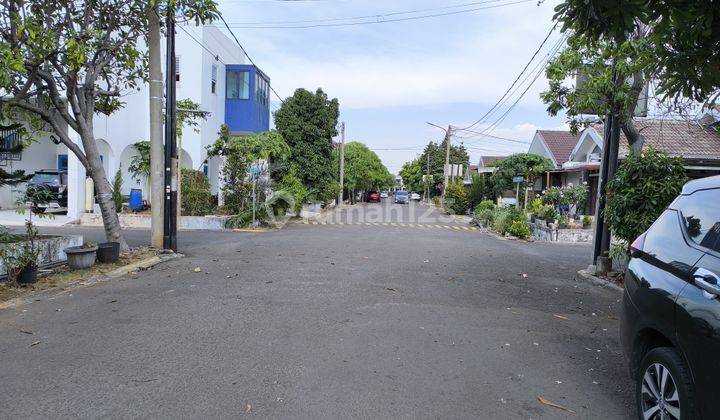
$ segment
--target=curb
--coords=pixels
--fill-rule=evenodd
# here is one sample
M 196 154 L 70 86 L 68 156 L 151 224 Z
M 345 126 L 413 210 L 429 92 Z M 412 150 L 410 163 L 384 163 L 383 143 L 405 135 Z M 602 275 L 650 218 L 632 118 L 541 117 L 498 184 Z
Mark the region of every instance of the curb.
M 103 274 L 99 274 L 85 280 L 78 280 L 66 283 L 62 285 L 34 292 L 29 293 L 23 296 L 15 298 L 5 302 L 0 302 L 0 310 L 18 307 L 34 301 L 51 299 L 78 288 L 90 286 L 108 281 L 122 276 L 135 271 L 148 269 L 160 263 L 182 257 L 182 254 L 173 253 L 171 254 L 163 254 L 159 256 L 155 256 L 124 266 Z
M 578 270 L 577 274 L 582 278 L 596 285 L 617 291 L 617 292 L 622 293 L 624 292 L 624 288 L 614 283 L 591 274 L 586 270 Z

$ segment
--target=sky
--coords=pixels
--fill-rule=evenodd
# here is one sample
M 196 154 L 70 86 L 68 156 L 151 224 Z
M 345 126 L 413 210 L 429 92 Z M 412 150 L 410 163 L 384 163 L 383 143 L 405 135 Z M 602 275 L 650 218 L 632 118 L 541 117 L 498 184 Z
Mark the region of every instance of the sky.
M 417 157 L 429 140 L 442 141 L 444 131 L 426 124 L 430 122 L 443 126 L 466 127 L 479 119 L 493 107 L 511 85 L 553 26 L 552 17 L 557 0 L 538 3 L 532 0 L 459 0 L 439 2 L 435 0 L 301 0 L 289 1 L 267 0 L 219 0 L 219 8 L 252 59 L 271 79 L 272 86 L 283 99 L 300 87 L 315 91 L 320 86 L 330 97 L 339 98 L 341 114 L 340 120 L 346 122 L 346 141 L 361 141 L 375 151 L 391 172 L 397 173 L 404 163 Z M 541 69 L 545 59 L 563 35 L 554 31 L 506 102 L 471 130 L 479 132 L 498 122 L 489 134 L 518 141 L 514 142 L 459 131 L 452 143 L 467 145 L 472 163 L 477 163 L 480 155 L 503 155 L 526 150 L 536 129 L 560 129 L 565 126 L 565 116 L 550 117 L 538 95 L 548 86 Z M 376 21 L 381 23 L 328 26 L 326 25 Z M 525 95 L 521 95 L 537 73 L 538 78 Z M 362 19 L 343 19 L 358 16 L 374 16 Z M 272 109 L 276 109 L 280 102 L 275 98 Z M 415 19 L 419 16 L 445 15 Z

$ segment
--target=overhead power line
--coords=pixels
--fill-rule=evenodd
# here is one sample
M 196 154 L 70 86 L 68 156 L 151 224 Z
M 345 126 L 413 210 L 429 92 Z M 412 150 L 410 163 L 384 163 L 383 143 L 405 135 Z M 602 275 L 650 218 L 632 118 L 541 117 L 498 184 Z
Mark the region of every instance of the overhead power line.
M 222 14 L 219 15 L 225 27 L 230 33 L 237 44 L 253 66 L 258 67 L 249 55 L 232 30 L 225 19 Z M 270 84 L 269 87 L 270 89 L 281 102 L 284 103 L 283 99 L 275 90 Z
M 556 28 L 558 23 L 555 23 L 551 28 L 541 43 L 516 78 L 496 103 L 479 119 L 473 123 L 466 127 L 460 128 L 455 129 L 461 131 L 467 130 L 482 122 L 492 114 L 496 108 L 500 105 L 503 100 L 510 92 L 517 83 L 534 60 Z
M 441 7 L 419 9 L 411 10 L 372 14 L 356 16 L 331 18 L 313 19 L 289 20 L 282 20 L 258 22 L 231 22 L 230 26 L 241 25 L 271 25 L 294 24 L 321 23 L 373 19 L 382 19 L 386 17 L 435 11 L 453 9 L 503 1 L 504 0 L 484 0 L 460 4 Z
M 454 15 L 465 13 L 469 13 L 482 10 L 491 9 L 518 4 L 531 2 L 535 0 L 516 0 L 503 3 L 485 6 L 445 12 L 415 16 L 411 16 L 385 19 L 369 20 L 354 22 L 324 23 L 301 25 L 264 25 L 260 26 L 246 25 L 233 25 L 232 28 L 240 29 L 301 29 L 327 27 L 340 27 L 347 26 L 368 25 L 407 21 L 430 18 Z M 506 0 L 488 0 L 487 3 Z M 231 28 L 226 22 L 226 27 Z

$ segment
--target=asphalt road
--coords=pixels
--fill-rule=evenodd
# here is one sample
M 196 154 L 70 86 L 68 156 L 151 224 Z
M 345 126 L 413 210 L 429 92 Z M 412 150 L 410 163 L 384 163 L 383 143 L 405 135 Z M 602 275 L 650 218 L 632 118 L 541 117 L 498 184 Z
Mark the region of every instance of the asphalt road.
M 289 224 L 284 230 L 265 233 L 183 232 L 185 258 L 166 263 L 149 271 L 0 312 L 0 417 L 5 418 L 239 418 L 594 418 L 628 418 L 632 415 L 630 382 L 620 353 L 618 330 L 619 293 L 574 280 L 576 269 L 587 265 L 591 248 L 500 240 L 478 232 L 411 226 L 356 225 L 347 223 L 324 225 Z M 540 404 L 538 396 L 568 408 L 576 414 Z

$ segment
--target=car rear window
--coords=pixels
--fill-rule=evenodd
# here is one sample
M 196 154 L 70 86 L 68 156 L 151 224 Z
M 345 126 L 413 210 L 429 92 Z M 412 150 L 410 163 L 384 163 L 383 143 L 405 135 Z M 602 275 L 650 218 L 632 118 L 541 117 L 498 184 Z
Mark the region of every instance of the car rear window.
M 675 206 L 682 214 L 683 226 L 689 238 L 698 245 L 715 251 L 720 252 L 720 189 L 710 189 L 697 191 L 690 195 L 682 196 L 676 201 Z
M 31 183 L 39 184 L 56 185 L 61 185 L 60 179 L 60 175 L 58 174 L 41 173 L 37 173 L 32 177 Z
M 670 266 L 677 270 L 685 272 L 689 271 L 702 253 L 688 246 L 684 238 L 678 212 L 674 210 L 670 209 L 663 212 L 647 232 L 644 244 L 643 251 L 657 260 Z
M 399 191 L 395 193 L 397 194 L 395 195 L 402 196 L 407 196 L 408 194 L 407 192 L 403 191 Z

